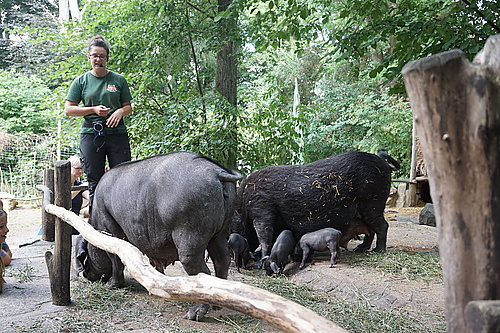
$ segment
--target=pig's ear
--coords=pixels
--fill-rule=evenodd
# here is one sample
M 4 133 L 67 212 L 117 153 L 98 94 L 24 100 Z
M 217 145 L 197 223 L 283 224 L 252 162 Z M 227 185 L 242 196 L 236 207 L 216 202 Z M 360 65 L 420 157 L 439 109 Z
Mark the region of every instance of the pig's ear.
M 277 274 L 281 271 L 280 270 L 278 266 L 275 262 L 272 262 L 270 265 L 271 268 L 274 273 Z
M 88 256 L 88 253 L 85 248 L 85 250 L 78 251 L 76 255 L 76 259 L 83 265 L 85 261 L 85 260 Z
M 76 242 L 76 253 L 75 257 L 77 276 L 80 272 L 84 271 L 84 267 L 85 261 L 88 256 L 87 247 L 87 243 L 80 234 L 78 237 L 79 237 Z

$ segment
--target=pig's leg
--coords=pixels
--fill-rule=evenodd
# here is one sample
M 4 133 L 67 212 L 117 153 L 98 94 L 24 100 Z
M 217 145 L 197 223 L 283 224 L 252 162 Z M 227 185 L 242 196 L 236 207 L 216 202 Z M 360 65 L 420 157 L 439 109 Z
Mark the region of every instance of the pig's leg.
M 389 225 L 383 216 L 371 221 L 376 221 L 371 224 L 370 228 L 376 232 L 369 235 L 365 235 L 363 243 L 357 246 L 353 251 L 356 252 L 361 252 L 369 250 L 371 247 L 375 234 L 377 235 L 377 239 L 376 246 L 372 251 L 386 251 L 387 233 Z
M 338 248 L 334 242 L 330 242 L 328 245 L 331 255 L 330 262 L 330 266 L 328 267 L 332 268 L 337 262 L 338 254 Z
M 303 269 L 305 266 L 306 260 L 308 259 L 310 252 L 309 246 L 305 245 L 306 244 L 301 244 L 300 246 L 302 250 L 303 254 L 301 264 L 299 265 L 299 269 Z
M 107 234 L 111 234 L 115 237 L 122 239 L 126 239 L 122 229 L 119 225 L 109 213 L 108 211 L 102 208 L 99 211 L 98 207 L 95 207 L 95 211 L 91 222 L 95 221 L 97 225 L 93 225 L 96 229 Z M 113 288 L 123 287 L 124 283 L 124 265 L 121 260 L 118 256 L 110 253 L 107 253 L 110 259 L 112 268 L 111 276 L 107 282 L 107 285 Z
M 388 224 L 384 217 L 383 216 L 378 219 L 377 227 L 378 226 L 376 229 L 374 229 L 377 235 L 376 247 L 372 250 L 377 251 L 384 251 L 386 250 L 387 238 L 387 234 L 389 225 Z
M 207 248 L 207 244 L 201 238 L 194 235 L 192 231 L 186 230 L 177 230 L 173 232 L 172 237 L 178 251 L 179 259 L 184 269 L 188 275 L 196 275 L 199 273 L 205 273 L 210 275 L 210 271 L 206 264 L 204 257 L 205 248 Z M 209 304 L 197 303 L 192 307 L 184 317 L 186 319 L 199 321 L 205 316 L 209 308 Z M 214 261 L 212 254 L 209 250 L 209 254 Z M 227 249 L 227 240 L 225 245 Z
M 85 270 L 83 265 L 85 260 L 88 255 L 87 247 L 88 243 L 81 235 L 76 236 L 76 241 L 75 248 L 76 252 L 75 256 L 75 260 L 77 275 Z
M 111 261 L 112 269 L 112 273 L 110 278 L 107 283 L 108 286 L 114 288 L 122 287 L 124 284 L 124 266 L 122 262 L 118 256 L 113 254 L 108 253 L 108 255 Z
M 374 239 L 375 234 L 371 234 L 369 235 L 365 235 L 364 239 L 362 244 L 359 245 L 353 249 L 353 252 L 364 252 L 370 249 L 371 246 Z
M 233 248 L 230 248 L 230 250 L 231 256 L 235 264 L 235 268 L 236 267 L 238 272 L 240 272 L 240 268 L 238 264 L 239 256 Z
M 240 269 L 242 266 L 243 259 L 241 254 L 237 254 L 236 256 L 235 254 L 235 264 L 238 272 L 241 272 Z
M 275 218 L 273 214 L 268 210 L 258 209 L 252 209 L 253 223 L 261 248 L 261 258 L 263 258 L 269 255 L 273 242 L 274 224 Z M 259 269 L 263 267 L 263 263 L 261 259 L 257 265 Z
M 377 241 L 376 246 L 373 251 L 386 251 L 387 233 L 389 226 L 383 215 L 385 206 L 385 203 L 381 201 L 379 202 L 375 200 L 370 203 L 364 206 L 363 212 L 360 212 L 362 221 L 372 230 L 376 233 L 377 237 Z M 355 252 L 362 252 L 370 249 L 374 238 L 374 234 L 372 233 L 369 235 L 365 235 L 363 243 L 354 249 Z
M 221 233 L 219 233 L 211 239 L 208 245 L 207 249 L 209 254 L 212 259 L 214 266 L 215 271 L 215 275 L 220 278 L 227 279 L 230 262 L 230 255 L 229 248 L 227 244 L 227 237 Z M 237 266 L 239 271 L 238 261 L 236 257 L 235 262 Z M 235 256 L 239 258 L 239 255 Z
M 208 252 L 213 262 L 216 276 L 220 278 L 227 279 L 228 271 L 230 263 L 230 252 L 227 243 L 227 237 L 220 233 L 211 239 L 207 247 Z M 184 317 L 186 319 L 199 321 L 205 316 L 208 311 L 210 306 L 208 304 L 198 303 L 192 307 Z M 186 266 L 191 267 L 183 264 L 184 268 L 189 275 L 192 275 L 191 271 L 186 270 Z M 203 263 L 209 275 L 208 267 Z M 193 274 L 200 273 L 198 272 Z

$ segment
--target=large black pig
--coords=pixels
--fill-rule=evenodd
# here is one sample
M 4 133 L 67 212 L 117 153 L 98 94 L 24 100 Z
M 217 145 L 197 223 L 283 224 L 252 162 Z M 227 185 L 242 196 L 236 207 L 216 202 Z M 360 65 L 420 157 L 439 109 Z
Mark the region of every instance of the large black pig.
M 386 250 L 388 224 L 383 215 L 386 201 L 389 195 L 391 180 L 391 167 L 385 160 L 374 154 L 353 151 L 344 153 L 303 165 L 286 165 L 270 166 L 251 173 L 243 182 L 238 190 L 238 207 L 240 218 L 233 221 L 233 230 L 247 237 L 252 251 L 260 244 L 263 257 L 268 255 L 274 240 L 285 229 L 291 229 L 297 239 L 306 233 L 329 227 L 346 232 L 352 220 L 360 219 L 373 233 L 367 235 L 355 251 L 363 251 L 370 248 L 376 233 L 377 237 L 376 251 Z
M 90 223 L 95 229 L 129 241 L 146 255 L 159 270 L 179 259 L 188 275 L 195 275 L 201 272 L 211 274 L 204 260 L 204 252 L 206 248 L 213 261 L 216 277 L 227 278 L 230 256 L 228 248 L 228 239 L 236 194 L 235 182 L 242 178 L 239 173 L 225 169 L 208 158 L 188 152 L 174 152 L 137 161 L 123 163 L 107 172 L 100 181 L 95 192 Z M 108 285 L 116 287 L 124 285 L 124 267 L 119 258 L 94 247 L 89 243 L 87 252 L 83 248 L 78 249 L 78 257 L 83 262 L 84 276 L 92 280 L 108 280 Z M 192 320 L 199 320 L 207 313 L 209 305 L 204 304 L 196 304 L 185 317 Z M 108 260 L 112 265 L 101 262 Z

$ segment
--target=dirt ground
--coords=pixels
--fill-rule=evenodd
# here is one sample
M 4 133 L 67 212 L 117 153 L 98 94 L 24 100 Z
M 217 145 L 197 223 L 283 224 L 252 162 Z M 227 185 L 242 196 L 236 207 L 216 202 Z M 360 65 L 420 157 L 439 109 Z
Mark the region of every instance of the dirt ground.
M 1 332 L 43 332 L 29 327 L 38 327 L 40 322 L 60 320 L 63 313 L 71 307 L 61 307 L 52 305 L 49 281 L 44 255 L 46 251 L 53 251 L 53 243 L 41 241 L 38 232 L 41 226 L 41 208 L 33 205 L 22 205 L 9 212 L 8 225 L 10 230 L 7 241 L 11 248 L 14 256 L 3 294 L 0 294 L 0 307 L 11 311 L 0 311 L 0 318 L 3 325 Z M 294 269 L 289 279 L 297 283 L 306 283 L 315 289 L 343 297 L 348 297 L 353 294 L 367 298 L 374 307 L 396 307 L 439 318 L 444 316 L 444 307 L 443 284 L 403 279 L 400 275 L 396 277 L 348 265 L 341 261 L 333 268 L 329 268 L 328 256 L 324 256 L 316 259 L 303 270 Z M 407 247 L 417 251 L 437 251 L 437 228 L 415 224 L 421 208 L 408 208 L 406 209 L 386 209 L 386 217 L 390 225 L 388 235 L 388 248 L 397 247 Z M 176 328 L 180 330 L 194 330 L 204 332 L 224 332 L 217 318 L 222 313 L 232 313 L 228 310 L 210 311 L 204 322 L 191 322 L 180 318 L 185 313 L 185 309 L 180 309 L 178 304 L 172 302 L 172 310 L 162 314 L 171 325 L 175 322 Z M 146 328 L 125 324 L 115 332 L 157 332 Z M 243 269 L 241 275 L 231 266 L 229 279 L 244 282 L 246 273 Z M 262 323 L 261 330 L 265 332 L 280 332 L 266 323 Z M 28 269 L 32 271 L 30 281 L 22 281 L 22 272 Z M 166 274 L 184 274 L 178 271 L 181 266 L 177 264 Z M 356 241 L 351 241 L 349 248 L 356 246 Z M 141 315 L 141 323 L 149 320 Z M 157 312 L 150 316 L 158 316 Z M 78 282 L 72 279 L 72 284 Z

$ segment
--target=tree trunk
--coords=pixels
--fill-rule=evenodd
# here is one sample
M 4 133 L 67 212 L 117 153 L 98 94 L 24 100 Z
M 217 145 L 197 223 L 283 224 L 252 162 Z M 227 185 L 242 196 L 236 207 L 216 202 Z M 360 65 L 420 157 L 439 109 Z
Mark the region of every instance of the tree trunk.
M 411 158 L 410 175 L 409 179 L 410 179 L 408 194 L 408 207 L 412 207 L 416 206 L 418 202 L 417 195 L 416 169 L 416 147 L 417 135 L 415 126 L 415 122 L 413 120 L 412 131 L 412 153 Z
M 76 20 L 80 20 L 81 18 L 81 13 L 79 9 L 78 0 L 69 0 L 69 10 L 71 14 L 72 19 Z
M 69 20 L 69 0 L 59 0 L 59 22 L 68 22 Z
M 108 236 L 95 230 L 92 226 L 72 212 L 54 205 L 49 205 L 44 208 L 50 213 L 67 222 L 79 231 L 82 236 L 95 246 L 114 254 L 118 255 L 127 268 L 128 272 L 152 294 L 158 296 L 173 300 L 200 302 L 235 310 L 265 321 L 285 332 L 301 332 L 348 333 L 346 331 L 332 322 L 312 311 L 282 297 L 258 288 L 238 282 L 225 280 L 202 273 L 195 276 L 183 277 L 168 277 L 160 273 L 150 265 L 149 260 L 136 248 L 132 244 L 114 237 Z
M 60 218 L 56 218 L 55 225 L 55 242 L 54 255 L 49 251 L 45 252 L 45 256 L 49 274 L 52 297 L 53 304 L 63 306 L 71 304 L 70 295 L 70 276 L 71 254 L 72 243 L 71 236 L 71 227 Z M 71 186 L 70 161 L 59 161 L 55 163 L 55 201 L 56 205 L 69 209 L 71 208 Z
M 225 122 L 227 125 L 226 129 L 220 129 L 227 131 L 226 140 L 230 143 L 227 147 L 227 157 L 226 166 L 237 169 L 237 81 L 237 59 L 236 57 L 237 45 L 235 41 L 237 32 L 237 19 L 231 16 L 222 19 L 218 21 L 220 35 L 224 40 L 221 41 L 221 48 L 217 55 L 216 78 L 216 90 L 224 100 L 221 103 L 220 108 L 224 114 Z M 218 0 L 218 13 L 225 11 L 233 0 Z
M 447 326 L 448 332 L 471 332 L 466 326 L 465 307 L 469 301 L 500 299 L 500 220 L 500 35 L 489 38 L 483 50 L 479 53 L 471 64 L 460 50 L 454 50 L 412 62 L 404 67 L 403 74 L 423 152 L 428 167 L 429 179 L 439 233 L 439 246 L 443 270 Z

